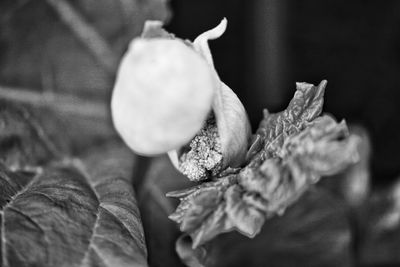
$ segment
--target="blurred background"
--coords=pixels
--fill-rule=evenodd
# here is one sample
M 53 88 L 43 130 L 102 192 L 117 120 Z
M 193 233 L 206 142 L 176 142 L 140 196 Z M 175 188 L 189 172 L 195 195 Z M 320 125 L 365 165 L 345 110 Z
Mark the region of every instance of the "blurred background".
M 345 118 L 349 123 L 364 126 L 369 133 L 372 141 L 372 170 L 373 184 L 388 183 L 400 174 L 400 107 L 397 103 L 400 98 L 400 2 L 392 0 L 383 1 L 371 0 L 328 0 L 324 1 L 310 0 L 293 1 L 283 0 L 246 1 L 242 0 L 173 0 L 168 3 L 164 0 L 121 0 L 117 1 L 99 0 L 2 0 L 0 4 L 0 74 L 1 96 L 33 105 L 60 110 L 66 124 L 73 119 L 73 126 L 69 131 L 78 138 L 83 130 L 91 132 L 90 143 L 101 143 L 105 135 L 115 134 L 110 128 L 107 104 L 119 60 L 131 39 L 139 34 L 146 19 L 165 20 L 167 29 L 183 38 L 192 39 L 202 32 L 215 26 L 225 16 L 229 22 L 227 32 L 221 39 L 211 42 L 217 70 L 222 78 L 240 97 L 247 108 L 254 130 L 262 117 L 262 109 L 266 108 L 274 112 L 283 109 L 293 94 L 296 80 L 317 83 L 324 79 L 328 80 L 325 111 L 333 114 L 339 119 Z M 87 144 L 87 140 L 81 140 L 78 146 Z

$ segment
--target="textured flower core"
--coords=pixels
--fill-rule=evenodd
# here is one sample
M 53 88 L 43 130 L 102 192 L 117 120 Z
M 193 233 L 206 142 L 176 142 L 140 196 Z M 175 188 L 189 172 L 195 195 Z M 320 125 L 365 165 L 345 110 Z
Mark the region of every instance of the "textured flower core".
M 222 157 L 221 144 L 216 123 L 214 116 L 210 116 L 207 120 L 204 126 L 196 136 L 192 140 L 189 145 L 191 150 L 181 155 L 179 168 L 182 173 L 187 176 L 190 180 L 195 181 L 205 180 L 211 176 L 217 174 L 221 167 L 222 163 Z

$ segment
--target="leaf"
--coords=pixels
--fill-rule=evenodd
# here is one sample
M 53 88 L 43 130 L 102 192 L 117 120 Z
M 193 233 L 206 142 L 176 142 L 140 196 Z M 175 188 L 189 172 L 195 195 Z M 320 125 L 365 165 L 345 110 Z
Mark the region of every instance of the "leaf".
M 236 176 L 231 175 L 212 182 L 203 183 L 198 186 L 183 190 L 168 193 L 167 196 L 172 197 L 179 197 L 181 202 L 180 203 L 173 214 L 171 214 L 169 218 L 180 224 L 180 230 L 189 232 L 193 242 L 193 249 L 219 234 L 225 232 L 232 230 L 233 226 L 227 218 L 225 211 L 225 203 L 222 197 L 222 193 L 226 191 L 232 184 L 236 183 Z M 214 198 L 201 201 L 203 196 L 209 196 L 214 194 Z M 197 214 L 198 216 L 193 216 Z
M 53 143 L 38 121 L 31 113 L 28 109 L 16 106 L 4 100 L 0 100 L 0 147 L 1 149 L 0 160 L 12 169 L 17 169 L 29 166 L 33 167 L 38 165 L 42 165 L 50 161 L 61 157 L 61 149 Z
M 249 237 L 253 237 L 260 232 L 261 228 L 264 223 L 265 219 L 263 212 L 259 210 L 254 206 L 250 205 L 241 199 L 242 197 L 243 191 L 239 185 L 234 185 L 229 187 L 225 193 L 226 203 L 226 212 L 229 221 L 231 221 L 235 228 L 241 233 Z
M 287 155 L 282 155 L 283 158 L 288 157 L 292 160 L 292 164 L 299 164 L 302 168 L 311 170 L 321 175 L 331 175 L 343 169 L 350 161 L 355 163 L 358 159 L 358 154 L 353 152 L 358 150 L 359 137 L 353 135 L 349 136 L 347 127 L 344 121 L 337 124 L 333 118 L 325 115 L 316 119 L 307 126 L 309 127 L 300 133 L 286 139 L 280 153 Z
M 181 231 L 190 231 L 198 227 L 209 214 L 214 211 L 217 206 L 217 204 L 222 196 L 221 192 L 217 188 L 209 187 L 210 188 L 205 188 L 196 192 L 196 194 L 191 194 L 190 197 L 181 202 L 174 214 L 170 215 L 170 218 L 176 221 L 180 221 L 181 223 L 180 227 Z M 186 207 L 189 206 L 189 208 Z
M 296 83 L 296 91 L 294 96 L 285 110 L 276 114 L 271 114 L 266 110 L 264 110 L 264 118 L 257 129 L 256 136 L 261 136 L 253 141 L 257 143 L 262 142 L 264 148 L 260 151 L 249 151 L 248 155 L 256 154 L 256 152 L 260 152 L 258 156 L 260 160 L 267 157 L 283 144 L 285 137 L 300 131 L 305 127 L 306 123 L 311 121 L 321 114 L 323 103 L 323 98 L 327 81 L 323 80 L 317 87 L 311 84 L 305 83 Z M 259 148 L 263 147 L 259 144 L 255 147 Z
M 204 245 L 207 251 L 207 258 L 203 265 L 210 267 L 238 267 L 242 266 L 253 267 L 263 266 L 290 267 L 294 266 L 305 267 L 318 267 L 322 266 L 333 267 L 347 267 L 354 266 L 353 241 L 351 223 L 348 217 L 348 211 L 341 201 L 334 198 L 327 192 L 318 188 L 314 188 L 305 193 L 302 197 L 281 216 L 276 216 L 266 221 L 260 233 L 252 239 L 237 233 L 231 233 L 218 236 Z
M 140 216 L 129 177 L 133 159 L 132 155 L 109 149 L 96 153 L 96 159 L 84 159 L 90 168 L 88 172 L 81 161 L 64 159 L 63 153 L 51 151 L 53 144 L 41 127 L 30 113 L 24 109 L 18 109 L 7 102 L 0 114 L 3 128 L 0 143 L 8 145 L 10 149 L 4 149 L 1 154 L 4 159 L 0 163 L 0 200 L 1 266 L 147 266 L 146 250 Z M 10 135 L 15 142 L 10 142 Z
M 263 162 L 258 169 L 248 168 L 240 174 L 240 184 L 247 190 L 251 192 L 256 192 L 265 199 L 269 199 L 273 192 L 280 186 L 284 176 L 289 175 L 283 172 L 285 171 L 280 167 L 280 160 L 275 158 L 276 159 L 268 159 Z
M 99 178 L 95 184 L 75 166 L 62 165 L 47 169 L 32 176 L 28 182 L 22 183 L 28 179 L 21 174 L 10 173 L 3 165 L 1 180 L 3 198 L 8 200 L 1 205 L 2 258 L 3 266 L 59 266 L 63 265 L 76 266 L 130 266 L 134 264 L 138 266 L 146 266 L 146 251 L 140 218 L 133 192 L 128 181 L 121 177 L 108 175 Z
M 196 230 L 192 231 L 190 235 L 193 241 L 192 248 L 195 249 L 206 242 L 212 239 L 218 235 L 225 232 L 231 231 L 235 228 L 231 221 L 227 219 L 227 216 L 225 212 L 225 206 L 220 204 L 215 211 L 210 214 Z
M 218 176 L 209 181 L 182 192 L 174 192 L 171 196 L 179 197 L 181 202 L 176 212 L 171 218 L 180 224 L 180 228 L 192 237 L 194 249 L 221 233 L 235 229 L 249 237 L 253 237 L 260 231 L 265 220 L 276 215 L 282 215 L 287 208 L 294 203 L 314 184 L 324 175 L 331 175 L 337 173 L 358 160 L 357 151 L 359 139 L 349 134 L 345 122 L 337 123 L 332 117 L 325 115 L 318 117 L 322 109 L 323 97 L 326 82 L 324 81 L 317 87 L 304 83 L 297 83 L 297 90 L 293 99 L 286 110 L 277 114 L 266 114 L 254 140 L 255 144 L 252 148 L 261 150 L 251 152 L 248 164 L 243 168 L 234 170 L 224 176 Z M 224 198 L 195 198 L 205 192 L 214 191 L 224 193 Z M 186 218 L 190 218 L 191 227 L 183 227 Z

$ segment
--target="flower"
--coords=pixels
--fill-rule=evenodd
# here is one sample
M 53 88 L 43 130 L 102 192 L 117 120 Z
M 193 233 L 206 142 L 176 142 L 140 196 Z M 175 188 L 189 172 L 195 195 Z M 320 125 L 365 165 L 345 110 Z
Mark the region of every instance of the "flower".
M 238 167 L 244 162 L 251 133 L 250 126 L 245 109 L 235 93 L 225 84 L 221 81 L 214 67 L 211 53 L 207 41 L 220 37 L 225 31 L 228 22 L 224 18 L 217 27 L 205 32 L 196 38 L 193 43 L 175 37 L 162 28 L 162 22 L 152 21 L 146 22 L 142 36 L 133 40 L 128 51 L 124 56 L 119 69 L 113 93 L 111 106 L 112 110 L 112 116 L 115 127 L 123 139 L 132 150 L 142 155 L 153 155 L 167 152 L 174 166 L 192 180 L 202 180 L 217 174 L 228 167 Z

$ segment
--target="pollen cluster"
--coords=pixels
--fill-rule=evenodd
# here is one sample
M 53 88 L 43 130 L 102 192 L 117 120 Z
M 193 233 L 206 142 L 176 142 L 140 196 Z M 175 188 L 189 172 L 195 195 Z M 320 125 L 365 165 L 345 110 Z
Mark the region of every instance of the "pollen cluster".
M 204 126 L 196 136 L 192 140 L 190 143 L 190 150 L 181 156 L 179 170 L 192 181 L 197 181 L 204 180 L 210 177 L 210 175 L 216 174 L 220 170 L 222 163 L 222 157 L 221 144 L 215 119 L 212 115 L 206 122 Z

